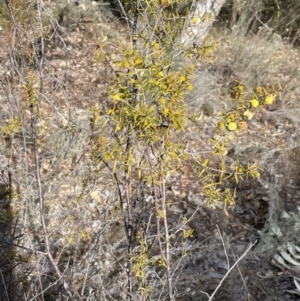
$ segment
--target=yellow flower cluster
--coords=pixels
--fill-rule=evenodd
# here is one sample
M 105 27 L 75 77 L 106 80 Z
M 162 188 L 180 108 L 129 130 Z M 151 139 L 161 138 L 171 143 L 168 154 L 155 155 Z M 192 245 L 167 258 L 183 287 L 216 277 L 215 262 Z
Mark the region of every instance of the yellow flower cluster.
M 224 121 L 218 122 L 218 127 L 224 134 L 224 130 L 231 131 L 241 130 L 247 128 L 247 121 L 252 119 L 254 116 L 255 110 L 262 108 L 266 105 L 271 105 L 275 102 L 278 91 L 273 87 L 267 90 L 262 87 L 257 87 L 254 91 L 250 100 L 247 100 L 248 93 L 245 86 L 237 81 L 231 89 L 231 95 L 234 105 L 234 107 L 228 112 L 222 114 Z

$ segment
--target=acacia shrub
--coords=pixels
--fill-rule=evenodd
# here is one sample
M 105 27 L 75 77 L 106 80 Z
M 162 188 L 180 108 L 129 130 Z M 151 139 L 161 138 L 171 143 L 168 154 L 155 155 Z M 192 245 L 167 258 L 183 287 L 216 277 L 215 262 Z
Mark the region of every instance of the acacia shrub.
M 185 100 L 186 96 L 193 88 L 192 80 L 196 61 L 204 63 L 206 59 L 211 58 L 212 45 L 208 43 L 203 45 L 185 45 L 180 42 L 180 36 L 186 25 L 179 14 L 170 14 L 164 10 L 164 1 L 145 1 L 142 6 L 137 2 L 127 2 L 125 18 L 128 22 L 131 42 L 125 41 L 119 46 L 119 52 L 111 54 L 105 49 L 110 45 L 106 35 L 100 38 L 97 53 L 99 62 L 109 62 L 115 76 L 108 92 L 108 108 L 93 109 L 92 129 L 98 132 L 102 128 L 109 129 L 110 135 L 95 135 L 92 156 L 95 168 L 102 171 L 106 169 L 115 183 L 119 202 L 117 209 L 124 221 L 128 247 L 127 284 L 128 294 L 136 294 L 142 299 L 153 298 L 160 299 L 167 295 L 172 299 L 177 294 L 173 283 L 178 262 L 173 263 L 171 254 L 177 250 L 171 239 L 178 230 L 188 224 L 191 216 L 182 218 L 177 224 L 169 225 L 168 209 L 172 202 L 167 197 L 167 185 L 170 175 L 191 159 L 198 175 L 204 198 L 210 204 L 234 205 L 235 194 L 226 184 L 231 179 L 237 183 L 245 178 L 260 178 L 260 169 L 254 162 L 243 164 L 234 161 L 229 167 L 227 154 L 238 133 L 245 129 L 247 122 L 254 117 L 258 109 L 274 103 L 280 91 L 280 87 L 254 87 L 249 89 L 238 81 L 234 81 L 230 91 L 232 105 L 228 111 L 220 112 L 215 133 L 209 139 L 211 160 L 200 152 L 195 156 L 191 156 L 186 150 L 184 143 L 178 139 L 185 130 L 187 124 L 197 123 L 197 117 L 191 114 Z M 183 233 L 181 250 L 184 257 L 187 238 L 193 234 L 193 229 L 187 228 Z M 154 287 L 157 270 L 163 270 L 160 276 L 165 282 Z M 202 18 L 191 22 L 206 22 L 206 18 Z M 175 31 L 172 25 L 176 23 Z M 217 169 L 215 163 L 218 159 Z

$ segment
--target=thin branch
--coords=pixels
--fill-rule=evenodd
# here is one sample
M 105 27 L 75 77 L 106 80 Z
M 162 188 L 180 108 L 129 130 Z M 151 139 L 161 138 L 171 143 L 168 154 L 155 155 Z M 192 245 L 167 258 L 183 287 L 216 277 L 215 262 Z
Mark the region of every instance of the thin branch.
M 230 268 L 230 264 L 228 256 L 226 250 L 225 244 L 219 228 L 217 224 L 216 226 L 221 240 L 223 246 L 227 262 L 227 270 L 231 269 Z
M 37 117 L 34 111 L 34 105 L 30 103 L 29 107 L 31 118 L 31 128 L 32 134 L 31 136 L 34 150 L 35 158 L 35 173 L 36 175 L 40 214 L 41 223 L 43 229 L 45 242 L 47 257 L 57 273 L 57 277 L 61 280 L 66 291 L 70 296 L 72 296 L 69 285 L 62 275 L 59 269 L 52 256 L 51 251 L 49 237 L 47 228 L 45 220 L 44 205 L 44 199 L 42 190 L 42 184 L 40 170 L 40 161 L 37 143 Z M 26 66 L 25 53 L 20 32 L 19 27 L 17 22 L 11 5 L 9 0 L 5 0 L 6 5 L 8 9 L 12 20 L 14 25 L 14 29 L 19 40 L 19 44 L 21 51 L 21 59 L 22 75 L 24 79 L 26 84 L 29 84 L 27 67 Z
M 201 292 L 207 296 L 208 296 L 209 300 L 207 301 L 212 301 L 215 295 L 229 274 L 247 254 L 252 247 L 257 243 L 257 239 L 255 242 L 250 244 L 250 245 L 244 253 L 233 265 L 227 272 L 222 279 L 217 287 L 212 294 L 213 295 L 209 295 L 208 293 L 201 291 L 199 292 Z

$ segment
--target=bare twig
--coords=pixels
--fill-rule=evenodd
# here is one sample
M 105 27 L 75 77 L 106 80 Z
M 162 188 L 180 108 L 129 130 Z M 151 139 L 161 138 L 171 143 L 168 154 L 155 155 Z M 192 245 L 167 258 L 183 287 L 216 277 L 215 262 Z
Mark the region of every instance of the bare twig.
M 256 240 L 255 242 L 250 244 L 250 245 L 242 255 L 232 266 L 227 272 L 222 279 L 219 284 L 211 295 L 208 294 L 208 293 L 201 291 L 199 292 L 201 292 L 207 296 L 209 297 L 208 301 L 212 301 L 215 295 L 219 289 L 222 285 L 224 281 L 232 270 L 236 267 L 241 260 L 246 256 L 249 251 L 257 242 Z M 225 252 L 226 254 L 226 249 Z
M 227 270 L 231 269 L 230 268 L 230 264 L 229 259 L 227 254 L 225 245 L 222 235 L 218 226 L 219 225 L 216 225 L 220 238 L 221 239 L 225 254 L 227 262 Z
M 162 196 L 161 200 L 162 210 L 164 215 L 163 218 L 165 234 L 165 248 L 166 264 L 167 272 L 168 290 L 169 296 L 172 301 L 173 299 L 173 289 L 172 285 L 171 268 L 170 263 L 171 265 L 170 254 L 170 242 L 169 229 L 167 217 L 166 202 L 166 196 L 165 177 L 161 175 L 161 190 Z

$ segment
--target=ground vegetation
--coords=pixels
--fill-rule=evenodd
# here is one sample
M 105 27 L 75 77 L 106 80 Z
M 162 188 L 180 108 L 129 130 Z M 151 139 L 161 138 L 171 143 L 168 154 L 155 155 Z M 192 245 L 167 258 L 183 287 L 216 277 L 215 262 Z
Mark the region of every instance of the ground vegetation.
M 219 14 L 223 2 L 157 1 L 118 1 L 112 4 L 105 1 L 74 1 L 6 0 L 0 4 L 1 115 L 0 124 L 1 141 L 0 218 L 0 300 L 295 300 L 299 294 L 299 243 L 297 235 L 299 228 L 298 202 L 299 178 L 299 60 L 296 4 L 292 15 L 288 14 L 293 1 L 286 6 L 279 1 L 241 2 L 228 0 Z

